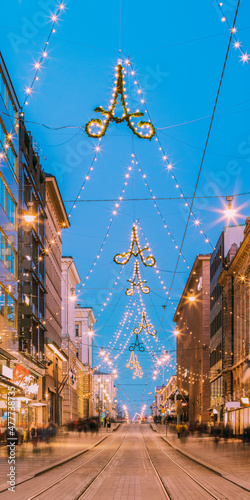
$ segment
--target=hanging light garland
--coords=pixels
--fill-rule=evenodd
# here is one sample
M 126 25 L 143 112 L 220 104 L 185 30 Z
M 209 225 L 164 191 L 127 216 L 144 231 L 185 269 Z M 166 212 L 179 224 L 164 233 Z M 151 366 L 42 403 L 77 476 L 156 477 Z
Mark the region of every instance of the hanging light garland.
M 224 24 L 225 21 L 232 33 L 233 33 L 234 45 L 233 45 L 235 49 L 239 50 L 239 51 L 241 55 L 239 56 L 240 60 L 243 64 L 248 63 L 249 63 L 250 55 L 250 54 L 247 53 L 247 51 L 244 53 L 241 47 L 241 44 L 235 34 L 237 31 L 237 29 L 236 28 L 231 26 L 229 22 L 224 13 L 223 7 L 223 3 L 216 0 L 217 5 L 222 15 L 221 20 Z
M 128 362 L 125 366 L 131 370 L 134 371 L 133 375 L 133 379 L 138 378 L 136 377 L 142 378 L 143 374 L 142 368 L 139 363 L 137 355 L 132 352 L 131 353 L 130 358 Z
M 134 327 L 133 333 L 135 334 L 139 334 L 144 330 L 146 331 L 148 335 L 150 335 L 154 337 L 157 333 L 157 331 L 155 330 L 150 331 L 150 329 L 152 326 L 152 324 L 148 323 L 147 320 L 146 315 L 144 310 L 143 309 L 141 323 L 139 323 L 139 326 L 135 328 Z
M 142 293 L 147 294 L 150 292 L 150 288 L 147 286 L 145 286 L 146 280 L 142 280 L 140 274 L 139 265 L 139 261 L 136 259 L 135 261 L 133 274 L 132 278 L 127 280 L 127 281 L 131 283 L 131 287 L 127 289 L 125 293 L 126 293 L 127 296 L 131 296 L 134 294 L 135 288 L 135 287 L 139 287 L 141 289 Z
M 129 261 L 132 256 L 136 257 L 140 256 L 142 262 L 146 267 L 150 267 L 154 266 L 155 262 L 155 258 L 151 254 L 144 258 L 143 252 L 148 251 L 149 247 L 147 246 L 143 248 L 140 248 L 140 246 L 137 233 L 137 229 L 136 224 L 133 224 L 132 235 L 131 240 L 131 245 L 129 251 L 121 254 L 116 254 L 114 258 L 114 260 L 117 264 L 122 265 L 126 265 Z
M 83 281 L 78 290 L 78 294 L 79 292 L 80 294 L 81 288 L 85 287 L 86 283 L 93 271 L 97 263 L 100 258 L 107 240 L 111 227 L 118 212 L 118 210 L 123 199 L 123 195 L 129 179 L 131 175 L 132 167 L 131 163 L 127 169 L 125 176 L 125 181 L 122 188 L 121 193 L 117 200 L 116 201 L 113 209 L 111 218 L 110 218 L 106 233 L 98 251 L 98 252 L 90 268 Z
M 178 250 L 179 246 L 176 241 L 165 219 L 165 218 L 160 210 L 159 206 L 155 200 L 156 196 L 154 196 L 153 192 L 149 185 L 147 180 L 146 179 L 146 174 L 144 173 L 143 172 L 141 167 L 135 154 L 133 152 L 133 154 L 136 159 L 136 165 L 138 165 L 138 170 L 140 173 L 144 182 L 144 183 L 148 190 L 158 214 L 160 217 L 164 225 L 164 228 L 167 229 L 167 233 L 174 245 L 176 250 Z M 190 269 L 190 266 L 188 264 L 187 260 L 182 253 L 182 258 L 187 267 L 187 269 Z
M 173 164 L 169 161 L 167 156 L 163 148 L 160 140 L 156 130 L 155 131 L 155 140 L 159 145 L 158 151 L 159 149 L 161 156 L 162 154 L 162 159 L 167 168 L 168 172 L 171 172 L 171 177 L 175 183 L 175 188 L 179 190 L 180 194 L 180 198 L 183 198 L 184 203 L 185 207 L 190 208 L 190 205 L 187 198 L 185 196 L 183 191 L 173 170 Z M 131 68 L 130 74 L 134 79 L 134 83 L 137 94 L 141 97 L 141 102 L 144 106 L 145 114 L 146 112 L 150 118 L 150 115 L 146 105 L 142 90 L 138 83 L 138 82 L 135 76 L 135 71 L 130 60 L 126 59 L 124 64 Z M 206 243 L 208 243 L 214 251 L 214 247 L 211 243 L 203 229 L 201 227 L 201 221 L 195 216 L 193 210 L 190 214 L 194 221 L 194 225 L 200 228 L 200 233 L 204 238 Z
M 155 134 L 155 129 L 150 121 L 139 121 L 137 127 L 131 118 L 137 118 L 141 117 L 145 114 L 138 111 L 130 113 L 127 107 L 126 97 L 123 76 L 122 60 L 119 58 L 116 68 L 116 77 L 115 86 L 113 89 L 112 99 L 108 110 L 104 110 L 102 106 L 95 108 L 95 112 L 100 113 L 104 116 L 104 119 L 96 118 L 97 119 L 92 119 L 86 124 L 85 129 L 88 136 L 94 138 L 99 138 L 104 136 L 110 123 L 112 121 L 118 124 L 126 122 L 128 126 L 136 136 L 142 139 L 151 139 Z M 123 111 L 122 117 L 116 117 L 114 113 L 117 103 L 117 99 L 120 94 Z M 143 132 L 137 129 L 143 129 Z
M 25 92 L 26 96 L 23 104 L 26 105 L 28 104 L 28 99 L 31 94 L 33 90 L 34 85 L 37 80 L 39 80 L 38 74 L 40 70 L 45 59 L 47 59 L 48 55 L 47 48 L 48 47 L 51 36 L 55 33 L 55 26 L 59 18 L 60 14 L 64 11 L 65 7 L 64 3 L 60 3 L 55 13 L 51 17 L 52 24 L 50 30 L 49 34 L 46 41 L 41 55 L 39 59 L 34 65 L 35 72 L 31 84 L 27 87 L 25 88 Z M 23 113 L 21 113 L 21 116 L 23 116 Z

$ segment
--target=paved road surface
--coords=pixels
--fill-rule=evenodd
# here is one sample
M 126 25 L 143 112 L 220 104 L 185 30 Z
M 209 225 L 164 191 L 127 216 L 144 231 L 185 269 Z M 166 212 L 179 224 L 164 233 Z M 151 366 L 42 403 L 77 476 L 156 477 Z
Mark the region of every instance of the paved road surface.
M 15 494 L 7 491 L 0 494 L 1 499 L 29 500 L 37 498 L 41 500 L 161 500 L 168 498 L 172 500 L 209 500 L 213 498 L 217 500 L 250 500 L 250 491 L 245 490 L 186 457 L 170 447 L 160 436 L 150 430 L 149 426 L 141 425 L 123 425 L 119 430 L 111 434 L 97 446 L 79 457 L 28 481 L 16 487 Z

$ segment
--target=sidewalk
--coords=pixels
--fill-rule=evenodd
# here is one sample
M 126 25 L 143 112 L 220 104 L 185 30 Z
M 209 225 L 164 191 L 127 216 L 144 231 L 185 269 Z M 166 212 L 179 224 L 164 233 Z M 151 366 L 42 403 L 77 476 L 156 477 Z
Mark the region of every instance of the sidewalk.
M 160 425 L 152 424 L 152 428 L 164 438 L 168 444 L 190 458 L 213 470 L 218 474 L 243 487 L 250 491 L 250 443 L 244 444 L 241 440 L 235 439 L 231 439 L 226 442 L 222 437 L 217 445 L 214 438 L 209 436 L 200 437 L 196 436 L 191 437 L 187 437 L 185 441 L 178 439 L 177 434 L 172 432 L 168 432 L 166 437 L 166 430 Z
M 32 443 L 18 445 L 16 455 L 16 483 L 24 480 L 39 474 L 43 471 L 75 456 L 93 447 L 112 433 L 119 425 L 113 424 L 111 430 L 101 429 L 99 433 L 94 435 L 89 432 L 86 436 L 83 431 L 79 436 L 78 432 L 70 432 L 58 437 L 53 441 L 48 444 L 44 443 L 39 443 L 35 452 L 34 452 Z M 6 446 L 0 446 L 0 492 L 6 488 L 6 484 L 7 474 L 10 468 L 8 461 Z

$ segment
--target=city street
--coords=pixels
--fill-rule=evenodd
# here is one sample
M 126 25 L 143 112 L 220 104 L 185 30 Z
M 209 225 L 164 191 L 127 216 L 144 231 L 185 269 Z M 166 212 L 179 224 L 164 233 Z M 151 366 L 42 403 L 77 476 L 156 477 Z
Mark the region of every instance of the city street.
M 179 2 L 118 0 L 84 2 L 80 0 L 13 0 L 1 3 L 0 56 L 0 498 L 20 500 L 250 500 L 250 99 L 250 2 L 240 0 Z
M 219 463 L 222 457 L 220 473 L 225 474 L 224 478 L 210 469 L 206 466 L 199 464 L 200 459 L 204 465 L 204 457 L 200 457 L 196 449 L 196 462 L 192 461 L 172 448 L 163 440 L 161 435 L 152 431 L 148 425 L 129 424 L 123 424 L 119 429 L 111 434 L 105 433 L 106 439 L 97 445 L 97 438 L 91 438 L 95 447 L 77 458 L 73 458 L 66 463 L 51 470 L 53 462 L 47 464 L 49 470 L 36 477 L 29 479 L 26 475 L 26 481 L 16 487 L 15 499 L 20 500 L 31 500 L 35 498 L 57 500 L 74 500 L 82 498 L 90 500 L 121 500 L 125 499 L 134 500 L 146 500 L 170 498 L 174 500 L 207 499 L 211 498 L 233 500 L 237 499 L 246 500 L 250 498 L 250 481 L 243 481 L 239 473 L 239 464 L 244 475 L 249 468 L 249 447 L 243 450 L 241 457 L 242 462 L 234 465 L 232 458 L 235 452 L 232 448 L 232 443 L 226 443 L 227 450 L 222 449 L 224 445 L 216 447 L 212 441 L 209 456 Z M 193 438 L 189 438 L 186 443 L 180 446 L 188 450 L 194 446 Z M 1 498 L 6 499 L 10 498 L 11 492 L 1 492 Z M 90 444 L 90 439 L 86 443 L 83 435 L 81 439 L 83 448 Z M 22 466 L 23 456 L 18 463 L 17 468 Z M 170 437 L 170 441 L 176 445 L 175 437 Z M 206 444 L 200 442 L 200 447 L 206 449 Z M 38 459 L 34 455 L 34 463 Z

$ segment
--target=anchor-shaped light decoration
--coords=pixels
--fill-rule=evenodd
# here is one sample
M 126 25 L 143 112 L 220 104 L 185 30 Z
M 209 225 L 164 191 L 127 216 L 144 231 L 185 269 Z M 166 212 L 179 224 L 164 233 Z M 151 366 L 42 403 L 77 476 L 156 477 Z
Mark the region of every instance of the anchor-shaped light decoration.
M 142 282 L 139 270 L 139 263 L 137 259 L 136 258 L 134 266 L 134 270 L 133 274 L 132 279 L 128 279 L 127 281 L 131 283 L 131 287 L 126 290 L 126 294 L 127 296 L 131 296 L 134 294 L 135 288 L 136 287 L 140 287 L 142 293 L 147 294 L 150 292 L 150 288 L 148 286 L 144 286 L 144 285 L 146 282 L 146 280 L 143 280 Z M 136 280 L 136 276 L 137 278 L 137 283 Z
M 157 333 L 156 329 L 155 331 L 154 329 L 151 333 L 149 329 L 153 326 L 147 322 L 145 311 L 143 311 L 142 314 L 142 318 L 141 322 L 138 327 L 134 328 L 133 333 L 139 335 L 142 331 L 144 328 L 148 334 L 152 336 L 155 336 Z
M 115 255 L 114 260 L 117 264 L 123 265 L 127 264 L 132 256 L 132 255 L 136 257 L 140 256 L 141 260 L 146 267 L 150 267 L 154 266 L 155 262 L 155 258 L 151 254 L 144 258 L 143 252 L 148 251 L 149 247 L 147 246 L 141 249 L 140 246 L 137 233 L 137 228 L 135 224 L 133 224 L 132 237 L 131 245 L 129 251 L 124 253 Z
M 134 354 L 134 352 L 131 352 L 130 358 L 128 363 L 124 366 L 126 366 L 126 368 L 131 368 L 129 369 L 134 370 L 136 367 L 138 363 L 138 360 L 137 355 Z
M 143 374 L 142 368 L 139 363 L 137 356 L 133 353 L 135 352 L 131 352 L 131 355 L 129 361 L 126 365 L 126 368 L 130 368 L 133 372 L 134 371 L 133 377 L 134 379 L 137 377 L 142 378 Z
M 139 342 L 139 336 L 137 333 L 136 336 L 135 342 L 130 345 L 129 350 L 130 351 L 134 351 L 137 346 L 140 352 L 144 352 L 145 351 L 145 347 L 144 347 L 142 342 Z
M 144 373 L 142 370 L 142 368 L 140 365 L 136 367 L 133 374 L 133 379 L 138 378 L 136 377 L 142 378 L 142 377 Z
M 155 135 L 155 131 L 154 127 L 150 121 L 138 121 L 138 128 L 137 128 L 131 118 L 143 117 L 144 113 L 138 111 L 131 113 L 127 112 L 130 110 L 126 107 L 126 94 L 124 93 L 123 68 L 121 62 L 122 62 L 120 58 L 116 67 L 116 78 L 115 87 L 113 95 L 113 99 L 108 111 L 104 110 L 102 106 L 96 107 L 94 111 L 103 115 L 104 115 L 104 119 L 96 118 L 97 119 L 92 119 L 85 125 L 85 130 L 89 137 L 100 138 L 104 136 L 110 123 L 112 121 L 118 124 L 123 122 L 127 122 L 127 124 L 134 134 L 140 138 L 147 139 L 151 139 Z M 123 112 L 122 117 L 117 117 L 114 115 L 118 97 L 120 93 Z M 93 127 L 101 129 L 96 132 L 92 131 Z M 143 129 L 144 133 L 137 129 Z

